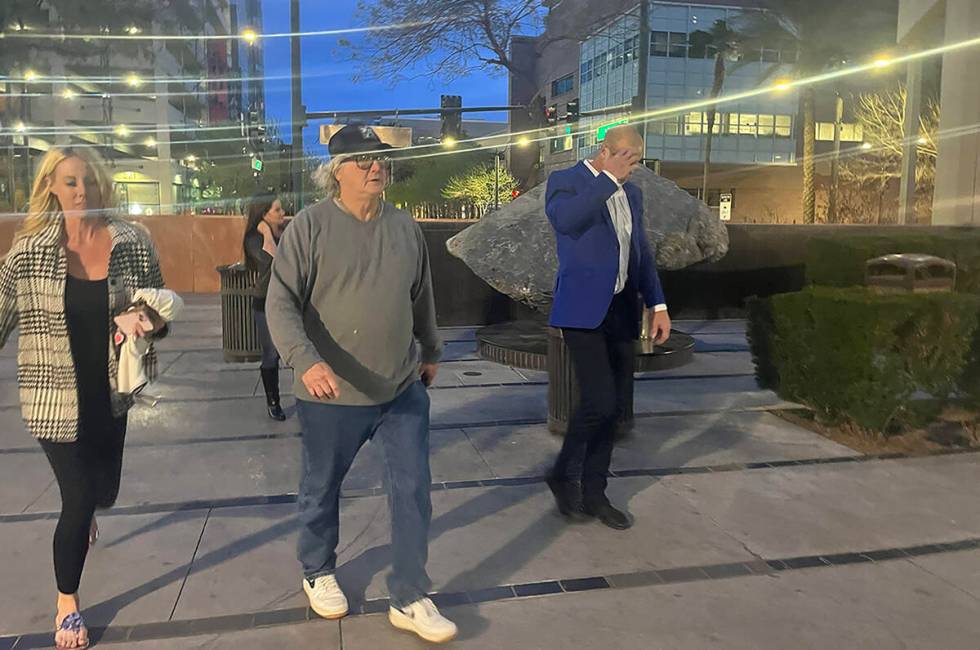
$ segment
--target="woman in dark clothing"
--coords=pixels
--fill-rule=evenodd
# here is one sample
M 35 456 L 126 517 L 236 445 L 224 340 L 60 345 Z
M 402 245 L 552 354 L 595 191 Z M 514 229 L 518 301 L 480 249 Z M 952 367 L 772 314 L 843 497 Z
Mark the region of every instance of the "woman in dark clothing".
M 96 509 L 112 507 L 119 490 L 128 409 L 133 405 L 133 396 L 118 392 L 118 366 L 111 340 L 117 329 L 113 317 L 127 308 L 137 290 L 164 286 L 156 253 L 146 230 L 111 215 L 112 183 L 101 160 L 90 150 L 52 147 L 38 165 L 27 217 L 0 269 L 0 348 L 14 329 L 18 329 L 18 379 L 22 412 L 27 429 L 39 441 L 57 480 L 62 503 L 53 541 L 54 568 L 58 594 L 54 641 L 58 649 L 86 648 L 89 644 L 88 632 L 81 614 L 78 592 L 87 553 L 97 537 Z M 134 324 L 126 336 L 158 338 L 161 332 Z M 144 362 L 155 369 L 155 355 L 150 348 Z
M 271 338 L 265 315 L 265 302 L 273 260 L 285 223 L 285 215 L 278 197 L 271 195 L 257 195 L 251 199 L 246 212 L 247 220 L 243 245 L 246 267 L 259 273 L 253 298 L 253 310 L 256 327 L 262 348 L 261 375 L 267 402 L 269 417 L 281 421 L 287 419 L 280 405 L 279 384 L 279 355 Z

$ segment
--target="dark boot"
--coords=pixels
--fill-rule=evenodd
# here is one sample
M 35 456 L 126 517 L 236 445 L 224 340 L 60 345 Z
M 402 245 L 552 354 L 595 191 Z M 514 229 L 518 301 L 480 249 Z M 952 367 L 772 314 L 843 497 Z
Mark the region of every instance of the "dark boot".
M 267 402 L 269 416 L 273 419 L 279 421 L 285 421 L 286 417 L 280 405 L 279 384 L 279 373 L 278 368 L 261 368 L 261 375 Z
M 583 499 L 582 485 L 580 481 L 572 481 L 559 479 L 550 474 L 546 479 L 547 484 L 554 496 L 559 511 L 568 521 L 575 522 L 588 521 L 591 517 L 585 510 Z
M 600 492 L 598 495 L 592 495 L 586 494 L 583 499 L 584 511 L 588 514 L 596 518 L 605 525 L 613 529 L 620 530 L 624 530 L 629 529 L 632 525 L 632 519 L 625 513 L 612 506 L 605 494 Z

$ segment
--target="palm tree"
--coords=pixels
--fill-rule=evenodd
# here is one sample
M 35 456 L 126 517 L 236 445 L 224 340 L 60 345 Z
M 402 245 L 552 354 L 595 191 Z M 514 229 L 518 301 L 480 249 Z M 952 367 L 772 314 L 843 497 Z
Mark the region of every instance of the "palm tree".
M 782 63 L 773 65 L 769 72 L 770 76 L 781 68 L 790 67 L 789 73 L 798 78 L 809 78 L 839 66 L 849 60 L 865 60 L 894 41 L 895 13 L 888 0 L 865 0 L 857 10 L 853 0 L 822 0 L 819 4 L 809 0 L 763 0 L 765 10 L 746 12 L 738 26 L 748 50 L 777 49 L 782 52 Z M 813 84 L 805 84 L 800 89 L 803 125 L 803 223 L 815 223 L 815 181 L 816 89 Z
M 726 76 L 726 60 L 736 57 L 739 47 L 739 35 L 723 20 L 716 20 L 710 30 L 698 30 L 691 33 L 689 39 L 691 47 L 690 56 L 697 58 L 707 58 L 713 55 L 714 61 L 714 74 L 710 97 L 714 101 L 721 92 Z M 707 128 L 705 146 L 702 191 L 702 197 L 706 202 L 710 170 L 710 161 L 715 123 L 717 115 L 717 103 L 709 106 L 707 116 Z

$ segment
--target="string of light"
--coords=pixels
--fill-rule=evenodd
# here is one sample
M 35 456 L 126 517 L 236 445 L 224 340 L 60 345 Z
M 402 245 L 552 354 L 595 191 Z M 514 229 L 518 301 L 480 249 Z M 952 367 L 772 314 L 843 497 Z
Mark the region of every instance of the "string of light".
M 431 25 L 438 21 L 433 20 L 415 21 L 384 25 L 293 32 L 261 33 L 253 29 L 245 29 L 239 35 L 225 34 L 166 34 L 144 33 L 142 29 L 134 25 L 125 29 L 123 33 L 111 33 L 106 31 L 97 33 L 41 32 L 16 26 L 0 31 L 0 39 L 34 40 L 131 41 L 202 41 L 225 40 L 239 38 L 249 44 L 264 40 L 298 37 L 311 37 L 344 36 L 376 32 L 395 31 Z
M 628 116 L 631 123 L 653 122 L 695 110 L 733 103 L 774 93 L 781 93 L 800 88 L 860 74 L 877 71 L 905 63 L 980 45 L 980 37 L 892 57 L 879 57 L 870 62 L 793 80 L 778 80 L 772 84 L 753 89 L 667 107 Z M 399 150 L 399 159 L 407 160 L 428 158 L 458 154 L 468 145 L 492 142 L 496 148 L 521 146 L 592 133 L 592 124 L 577 128 L 569 127 L 566 133 L 554 134 L 551 127 L 538 128 L 502 135 L 491 135 L 462 139 L 451 143 L 413 145 Z M 27 129 L 23 128 L 0 130 L 0 135 L 23 134 Z M 222 127 L 192 127 L 187 131 L 228 128 Z M 230 138 L 219 141 L 240 141 L 245 138 Z M 279 125 L 285 129 L 292 125 L 287 122 Z M 90 133 L 92 128 L 78 130 L 83 133 Z M 505 138 L 510 138 L 510 142 L 500 142 Z

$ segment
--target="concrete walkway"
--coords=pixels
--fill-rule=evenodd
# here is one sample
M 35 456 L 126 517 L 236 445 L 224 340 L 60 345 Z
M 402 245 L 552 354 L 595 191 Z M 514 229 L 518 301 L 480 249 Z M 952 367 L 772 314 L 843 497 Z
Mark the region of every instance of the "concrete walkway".
M 440 605 L 461 625 L 460 648 L 912 648 L 977 649 L 980 638 L 980 455 L 966 453 L 924 458 L 868 458 L 787 423 L 767 411 L 792 406 L 755 387 L 742 322 L 677 323 L 697 338 L 700 352 L 692 365 L 637 381 L 635 432 L 616 449 L 609 493 L 636 516 L 635 528 L 619 533 L 595 524 L 568 526 L 558 517 L 541 475 L 561 444 L 544 427 L 547 385 L 543 376 L 477 360 L 472 328 L 446 329 L 448 357 L 432 395 L 433 524 L 429 567 Z M 276 423 L 265 417 L 255 365 L 228 365 L 221 362 L 219 309 L 214 298 L 197 298 L 161 348 L 164 373 L 149 399 L 131 415 L 122 489 L 117 507 L 100 517 L 102 536 L 89 558 L 81 592 L 87 620 L 102 646 L 136 648 L 420 648 L 425 644 L 390 627 L 385 617 L 388 523 L 377 448 L 365 446 L 344 486 L 339 578 L 355 611 L 340 623 L 309 619 L 294 555 L 299 448 L 297 420 Z M 0 353 L 0 649 L 48 647 L 54 600 L 50 545 L 60 500 L 46 461 L 19 421 L 13 343 Z

